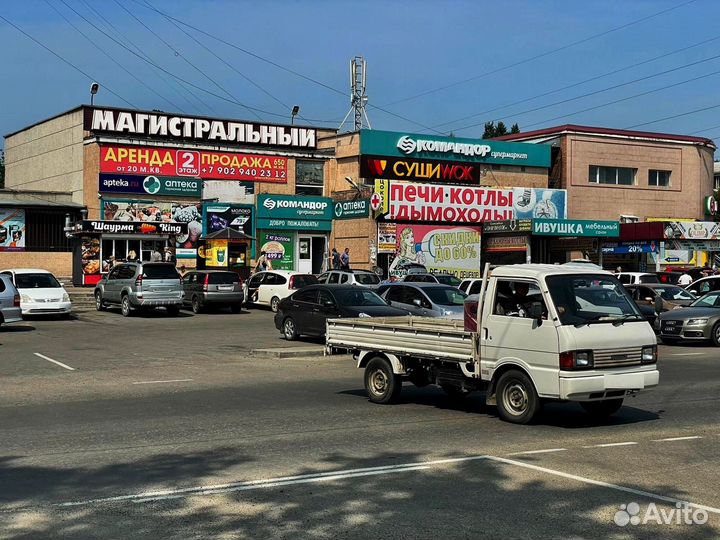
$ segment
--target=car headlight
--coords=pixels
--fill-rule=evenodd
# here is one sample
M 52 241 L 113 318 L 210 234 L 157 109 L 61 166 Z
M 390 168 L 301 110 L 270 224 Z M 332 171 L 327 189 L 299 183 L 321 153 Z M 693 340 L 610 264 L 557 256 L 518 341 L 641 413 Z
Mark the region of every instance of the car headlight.
M 644 363 L 657 363 L 657 346 L 642 347 L 641 362 Z
M 358 317 L 362 318 L 371 317 L 369 314 L 362 312 L 361 311 L 358 315 Z
M 62 301 L 65 302 L 70 302 L 70 298 L 67 292 L 64 292 L 62 297 Z
M 32 298 L 29 296 L 25 294 L 21 294 L 21 301 L 27 303 L 32 302 Z
M 689 325 L 702 325 L 707 324 L 708 320 L 707 318 L 700 318 L 696 319 L 689 319 L 687 323 Z

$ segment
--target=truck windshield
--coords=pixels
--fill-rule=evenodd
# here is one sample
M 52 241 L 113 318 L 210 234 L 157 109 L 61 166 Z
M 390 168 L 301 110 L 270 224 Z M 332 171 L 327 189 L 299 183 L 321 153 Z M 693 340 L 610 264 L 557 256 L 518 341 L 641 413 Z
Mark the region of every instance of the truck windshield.
M 572 324 L 577 325 L 607 322 L 615 322 L 629 320 L 644 320 L 639 310 L 627 291 L 615 277 L 599 274 L 550 276 L 546 278 L 549 292 L 557 311 L 561 324 L 566 325 Z

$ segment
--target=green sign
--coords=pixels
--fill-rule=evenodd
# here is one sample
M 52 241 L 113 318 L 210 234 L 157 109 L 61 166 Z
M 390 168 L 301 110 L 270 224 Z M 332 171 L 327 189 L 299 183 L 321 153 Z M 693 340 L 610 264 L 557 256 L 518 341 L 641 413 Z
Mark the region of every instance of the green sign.
M 341 220 L 368 217 L 369 215 L 369 199 L 360 199 L 362 200 L 340 201 L 335 202 L 334 207 L 334 219 Z
M 619 237 L 620 233 L 620 222 L 612 221 L 576 220 L 532 219 L 532 233 L 536 235 L 572 237 Z
M 367 155 L 449 160 L 447 161 L 530 166 L 549 168 L 551 147 L 544 144 L 519 143 L 477 139 L 456 138 L 373 130 L 361 130 L 360 154 Z
M 332 228 L 332 221 L 305 219 L 286 219 L 282 218 L 278 219 L 258 218 L 256 226 L 257 230 L 272 230 L 317 231 L 330 231 Z
M 294 270 L 294 255 L 295 235 L 292 233 L 281 234 L 271 233 L 263 233 L 260 237 L 260 245 L 259 252 L 264 251 L 274 270 Z
M 292 196 L 269 194 L 263 194 L 257 196 L 257 205 L 258 211 L 256 216 L 260 219 L 270 219 L 287 218 L 293 220 L 303 220 L 326 221 L 331 222 L 333 215 L 333 203 L 332 199 L 324 197 L 302 196 Z

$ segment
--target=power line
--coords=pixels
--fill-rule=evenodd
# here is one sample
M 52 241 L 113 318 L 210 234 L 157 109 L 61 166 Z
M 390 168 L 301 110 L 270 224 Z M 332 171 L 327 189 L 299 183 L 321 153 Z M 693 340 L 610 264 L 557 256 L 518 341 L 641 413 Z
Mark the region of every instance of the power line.
M 44 1 L 69 25 L 74 29 L 115 64 L 139 83 L 157 96 L 163 99 L 172 106 L 178 109 L 181 108 L 169 99 L 153 89 L 142 80 L 124 66 L 105 50 L 101 47 L 57 9 L 49 0 Z
M 89 81 L 99 81 L 103 88 L 133 108 L 139 108 L 106 85 L 107 84 L 92 76 L 38 40 L 1 14 L 0 15 L 0 19 L 4 21 L 32 41 L 46 50 L 66 64 L 88 78 Z
M 284 66 L 216 36 L 156 8 L 143 4 L 138 0 L 131 0 L 135 3 L 147 9 L 150 9 L 182 25 L 232 48 L 240 51 L 261 61 L 307 81 L 320 86 L 334 93 L 347 97 L 347 91 L 342 91 L 329 85 Z M 443 134 L 438 130 L 376 105 L 368 104 L 368 107 L 385 113 L 389 115 L 413 124 L 430 131 L 440 134 Z
M 598 75 L 589 78 L 581 81 L 558 88 L 530 97 L 490 109 L 459 118 L 457 119 L 432 126 L 437 128 L 493 112 L 524 103 L 566 90 L 609 76 L 662 59 L 667 57 L 708 43 L 720 39 L 719 35 L 685 47 L 668 52 L 661 55 Z
M 533 61 L 556 53 L 586 42 L 593 40 L 656 17 L 685 6 L 697 0 L 689 0 L 675 6 L 633 21 L 600 33 L 594 34 L 588 37 L 545 52 L 480 74 L 469 78 L 432 89 L 404 98 L 386 104 L 385 106 L 391 106 L 445 90 L 471 82 L 475 80 L 507 70 Z
M 720 108 L 720 104 L 710 106 L 706 107 L 689 111 L 675 115 L 670 116 L 639 124 L 638 124 L 624 128 L 622 129 L 632 129 L 668 120 L 690 115 L 709 110 Z
M 605 88 L 555 102 L 516 113 L 510 113 L 507 117 L 512 118 L 533 112 L 546 109 L 558 105 L 563 104 L 606 92 L 636 83 L 654 78 L 720 58 L 720 54 L 708 58 L 679 66 L 653 74 L 622 83 L 610 86 Z M 453 130 L 460 131 L 481 125 L 485 122 L 478 122 Z M 551 119 L 552 120 L 594 109 L 590 108 Z M 661 89 L 668 88 L 698 79 L 696 78 L 676 84 L 672 84 Z M 657 89 L 652 91 L 638 94 L 629 98 L 637 97 L 658 91 Z M 614 104 L 625 99 L 610 102 L 607 104 Z M 530 126 L 539 124 L 538 123 L 530 124 Z
M 161 73 L 154 73 L 154 76 L 161 80 L 164 84 L 178 96 L 188 103 L 192 107 L 203 106 L 203 102 L 191 89 Z M 108 26 L 108 28 L 117 35 L 120 41 L 125 40 L 141 55 L 150 60 L 150 57 L 146 54 L 129 38 L 125 36 L 117 29 L 113 23 L 106 18 L 90 4 L 85 0 L 79 0 L 89 12 L 90 11 Z M 103 30 L 99 30 L 106 37 L 110 36 Z M 197 101 L 195 103 L 189 99 L 188 95 Z M 187 93 L 183 94 L 179 89 Z
M 700 133 L 701 133 L 715 129 L 720 128 L 720 125 L 715 125 L 705 129 L 700 130 L 690 133 L 690 135 L 694 135 Z

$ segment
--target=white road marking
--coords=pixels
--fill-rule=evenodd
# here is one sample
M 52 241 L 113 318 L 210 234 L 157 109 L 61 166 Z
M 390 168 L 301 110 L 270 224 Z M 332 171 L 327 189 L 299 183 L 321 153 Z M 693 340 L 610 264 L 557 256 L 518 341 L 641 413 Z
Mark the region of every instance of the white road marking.
M 132 384 L 156 384 L 167 383 L 186 382 L 193 381 L 193 379 L 177 379 L 173 380 L 166 380 L 146 381 L 132 382 Z
M 63 363 L 53 359 L 49 357 L 39 353 L 32 353 L 36 356 L 41 358 L 58 365 L 66 369 L 72 371 L 76 369 L 74 368 L 73 368 Z
M 599 448 L 612 447 L 623 446 L 636 445 L 639 443 L 635 442 L 619 442 L 615 443 L 609 443 L 599 444 L 593 445 L 583 446 L 583 448 Z
M 535 450 L 518 452 L 507 454 L 510 455 L 529 455 L 536 454 L 551 453 L 565 451 L 567 450 L 564 448 L 553 448 L 549 449 Z
M 673 356 L 698 356 L 703 355 L 706 353 L 701 353 L 695 352 L 697 353 L 671 353 L 668 355 Z
M 685 436 L 683 437 L 666 438 L 662 439 L 650 440 L 653 442 L 665 442 L 678 441 L 689 440 L 700 439 L 703 437 L 701 436 Z
M 486 456 L 486 459 L 526 468 L 580 482 L 625 492 L 670 503 L 675 504 L 679 503 L 685 505 L 704 510 L 710 513 L 720 514 L 720 508 L 712 507 L 646 491 L 601 481 L 535 465 L 529 463 L 492 456 Z

